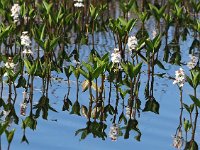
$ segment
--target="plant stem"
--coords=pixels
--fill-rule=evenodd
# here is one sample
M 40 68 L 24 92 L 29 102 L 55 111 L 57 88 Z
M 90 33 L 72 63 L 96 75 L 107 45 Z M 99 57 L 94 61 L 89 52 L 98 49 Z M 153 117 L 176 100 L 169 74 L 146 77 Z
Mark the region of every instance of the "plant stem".
M 195 107 L 195 111 L 196 113 L 195 114 L 194 127 L 192 131 L 192 136 L 191 140 L 193 140 L 194 142 L 195 136 L 196 128 L 198 117 L 198 108 L 196 104 Z M 194 90 L 194 96 L 196 97 L 197 96 L 196 91 L 196 87 Z

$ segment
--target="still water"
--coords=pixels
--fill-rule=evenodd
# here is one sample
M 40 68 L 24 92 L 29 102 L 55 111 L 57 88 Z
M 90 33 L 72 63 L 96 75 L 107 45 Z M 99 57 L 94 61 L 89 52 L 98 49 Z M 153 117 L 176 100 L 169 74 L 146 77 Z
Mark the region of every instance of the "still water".
M 24 79 L 31 82 L 29 79 L 34 76 L 34 81 L 27 84 L 28 95 L 31 97 L 25 114 L 20 115 L 21 111 L 20 107 L 23 97 L 24 88 L 17 88 L 15 92 L 11 90 L 12 81 L 6 83 L 7 76 L 2 77 L 3 81 L 1 85 L 2 98 L 6 103 L 6 99 L 10 100 L 16 96 L 13 106 L 19 119 L 18 125 L 12 122 L 12 116 L 8 130 L 16 129 L 10 149 L 23 150 L 53 150 L 57 149 L 62 150 L 66 149 L 69 150 L 119 150 L 123 149 L 150 150 L 170 150 L 174 149 L 173 145 L 174 135 L 177 135 L 177 131 L 182 125 L 184 120 L 190 117 L 187 111 L 180 106 L 180 93 L 179 89 L 183 90 L 182 101 L 190 106 L 193 102 L 188 95 L 193 95 L 193 89 L 186 82 L 182 89 L 173 84 L 175 75 L 175 71 L 182 67 L 189 77 L 190 71 L 186 64 L 190 60 L 188 55 L 190 47 L 194 39 L 194 34 L 199 38 L 189 27 L 186 40 L 181 39 L 180 35 L 183 31 L 182 24 L 178 23 L 178 18 L 167 30 L 163 18 L 158 21 L 151 14 L 144 24 L 139 20 L 134 27 L 128 34 L 128 36 L 139 34 L 137 36 L 145 36 L 146 30 L 150 36 L 145 40 L 145 44 L 154 39 L 153 30 L 157 35 L 162 32 L 161 45 L 156 53 L 153 46 L 153 51 L 147 52 L 145 46 L 133 54 L 126 51 L 124 60 L 136 63 L 142 62 L 142 68 L 139 74 L 134 72 L 134 84 L 135 92 L 131 93 L 132 87 L 132 74 L 126 75 L 118 70 L 109 70 L 109 66 L 107 63 L 107 70 L 99 74 L 97 78 L 92 78 L 99 87 L 92 85 L 91 91 L 88 83 L 88 87 L 83 90 L 83 83 L 85 83 L 85 77 L 89 77 L 87 83 L 91 78 L 90 74 L 95 68 L 97 60 L 88 61 L 94 48 L 99 54 L 99 58 L 108 53 L 109 62 L 114 49 L 123 45 L 127 49 L 127 41 L 121 45 L 114 36 L 117 31 L 112 28 L 112 21 L 108 22 L 103 22 L 108 29 L 104 31 L 99 30 L 91 31 L 86 26 L 87 30 L 83 32 L 81 28 L 84 28 L 84 21 L 95 22 L 91 19 L 83 16 L 88 12 L 89 4 L 84 9 L 80 9 L 80 14 L 75 12 L 77 9 L 73 9 L 73 17 L 77 17 L 74 32 L 69 31 L 67 44 L 65 43 L 64 50 L 69 57 L 63 59 L 64 56 L 60 58 L 60 54 L 63 40 L 55 48 L 55 53 L 49 52 L 47 47 L 47 53 L 39 46 L 38 41 L 33 38 L 31 48 L 33 51 L 33 57 L 29 58 L 27 54 L 25 58 L 31 59 L 29 64 L 25 60 L 25 66 L 22 70 Z M 124 117 L 131 120 L 137 120 L 138 124 L 130 133 L 129 138 L 125 140 L 125 129 L 128 128 L 127 123 L 119 121 L 121 112 L 126 113 L 126 109 L 131 103 L 131 95 L 134 94 L 134 109 L 134 113 Z M 117 18 L 124 15 L 124 18 L 128 20 L 138 16 L 134 13 L 123 13 L 119 11 L 120 3 L 116 3 L 107 1 L 108 6 L 106 15 L 101 17 L 110 17 Z M 94 123 L 98 122 L 103 123 L 105 128 L 94 132 L 95 136 L 90 133 L 86 138 L 81 140 L 81 134 L 75 135 L 76 131 L 80 129 L 86 128 L 86 124 L 90 121 Z M 50 62 L 52 65 L 46 76 L 42 78 L 33 75 L 28 75 L 30 69 L 23 70 L 35 62 L 38 58 L 44 65 L 40 70 L 36 67 L 41 73 Z M 25 131 L 22 128 L 22 120 L 26 120 L 29 113 L 35 117 L 37 121 L 37 125 L 34 131 L 27 126 Z M 110 138 L 109 132 L 111 127 L 119 123 L 120 130 L 123 134 L 118 137 L 116 141 Z M 35 111 L 41 104 L 42 96 L 46 98 L 50 102 L 44 105 L 48 107 L 48 111 L 39 115 Z M 152 107 L 154 112 L 144 111 L 145 105 L 147 99 L 155 102 L 159 104 L 159 109 Z M 197 120 L 196 125 L 195 141 L 199 144 L 200 138 L 200 127 Z M 2 150 L 7 149 L 8 146 L 5 133 L 1 137 L 1 146 Z M 69 66 L 70 64 L 73 72 L 68 81 L 63 70 Z M 70 100 L 73 106 L 69 106 L 69 110 L 63 111 L 63 106 L 67 97 Z M 167 52 L 172 59 L 163 61 L 166 50 L 166 46 L 170 47 L 172 51 Z M 84 72 L 88 62 L 92 66 L 92 71 L 85 75 Z M 188 142 L 191 137 L 190 132 L 186 135 L 183 131 L 183 143 L 185 144 L 185 136 Z M 86 115 L 82 111 L 79 115 L 82 105 L 88 107 Z M 113 110 L 109 114 L 104 109 L 110 104 Z M 25 133 L 29 144 L 20 141 Z M 121 97 L 119 90 L 127 90 L 127 95 Z M 51 32 L 57 31 L 47 22 L 47 26 Z M 141 132 L 141 140 L 133 138 Z M 151 95 L 146 96 L 146 92 L 148 83 L 151 85 L 147 88 Z M 123 30 L 124 19 L 118 28 Z M 161 66 L 153 64 L 158 60 L 162 63 Z M 79 103 L 81 108 L 75 108 L 74 103 Z M 198 56 L 200 51 L 189 52 Z M 2 49 L 1 54 L 7 56 L 7 52 Z M 5 69 L 2 57 L 1 68 Z M 137 101 L 141 101 L 141 106 L 138 107 Z M 83 14 L 81 20 L 76 16 Z M 79 36 L 83 36 L 86 39 L 80 40 Z M 199 88 L 197 88 L 197 98 L 199 95 Z M 75 30 L 80 23 L 80 29 Z M 111 62 L 112 68 L 116 67 Z M 180 4 L 185 8 L 186 4 Z M 138 58 L 137 54 L 144 58 Z M 181 61 L 177 56 L 181 55 Z M 125 68 L 122 63 L 123 70 L 127 70 Z M 101 109 L 97 115 L 97 109 Z M 81 72 L 78 76 L 76 71 Z M 166 2 L 162 1 L 162 6 Z M 19 58 L 24 58 L 19 54 Z M 176 56 L 175 60 L 171 57 Z M 100 28 L 97 23 L 97 29 Z M 14 84 L 17 85 L 17 79 Z M 144 40 L 140 37 L 140 41 Z M 20 52 L 23 47 L 21 45 Z M 52 68 L 56 66 L 58 69 Z M 33 110 L 32 106 L 31 102 L 33 102 Z M 144 60 L 146 56 L 146 63 Z M 62 67 L 59 68 L 60 63 Z M 104 136 L 104 129 L 106 134 Z M 137 77 L 139 81 L 136 81 Z M 129 80 L 130 75 L 131 81 Z

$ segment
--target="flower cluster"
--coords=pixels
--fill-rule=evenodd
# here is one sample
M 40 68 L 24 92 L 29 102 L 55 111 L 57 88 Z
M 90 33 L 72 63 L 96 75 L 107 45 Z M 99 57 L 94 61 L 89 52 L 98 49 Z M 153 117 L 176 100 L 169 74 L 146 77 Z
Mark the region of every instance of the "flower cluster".
M 74 6 L 75 7 L 84 7 L 83 0 L 73 0 L 75 1 Z
M 5 63 L 5 67 L 9 69 L 14 69 L 15 65 L 13 62 L 13 61 L 12 57 L 8 57 L 8 61 Z
M 21 40 L 21 46 L 22 44 L 25 48 L 23 52 L 21 53 L 26 54 L 31 54 L 32 56 L 33 53 L 30 48 L 31 48 L 31 40 L 29 36 L 27 31 L 23 31 L 25 32 L 22 32 L 22 34 L 20 38 Z
M 129 50 L 130 51 L 135 50 L 138 44 L 137 38 L 134 36 L 130 36 L 128 39 L 128 44 L 127 42 Z
M 177 135 L 174 135 L 173 140 L 173 147 L 178 148 L 176 149 L 181 149 L 181 148 L 183 145 L 184 141 L 182 135 L 182 130 L 180 129 L 178 129 L 178 131 Z
M 11 9 L 11 16 L 13 17 L 14 23 L 20 22 L 19 21 L 20 12 L 21 6 L 20 8 L 19 4 L 14 4 Z
M 185 74 L 183 69 L 181 67 L 179 70 L 175 71 L 175 81 L 174 79 L 173 84 L 177 84 L 179 87 L 183 87 L 183 86 L 185 82 Z
M 187 65 L 189 69 L 193 69 L 196 65 L 198 61 L 198 57 L 191 55 L 190 56 L 189 54 L 190 60 L 187 64 Z
M 32 46 L 31 45 L 31 41 L 29 35 L 28 37 L 28 33 L 29 32 L 26 31 L 22 32 L 22 34 L 20 38 L 21 40 L 21 45 L 28 47 Z
M 121 56 L 120 52 L 118 48 L 115 48 L 113 53 L 111 55 L 111 61 L 114 63 L 120 63 L 121 61 Z
M 112 124 L 114 125 L 110 127 L 109 137 L 110 137 L 112 141 L 116 141 L 119 135 L 119 126 L 115 124 Z
M 12 62 L 6 62 L 5 65 L 6 68 L 10 69 L 14 69 L 15 64 Z

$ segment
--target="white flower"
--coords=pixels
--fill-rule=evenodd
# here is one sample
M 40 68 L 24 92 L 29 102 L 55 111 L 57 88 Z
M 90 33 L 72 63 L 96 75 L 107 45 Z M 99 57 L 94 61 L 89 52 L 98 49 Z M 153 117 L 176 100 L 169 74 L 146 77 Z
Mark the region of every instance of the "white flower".
M 26 113 L 27 103 L 24 102 L 20 104 L 20 114 L 24 116 L 26 116 Z
M 196 65 L 198 61 L 198 57 L 191 55 L 190 56 L 189 54 L 190 60 L 187 64 L 187 65 L 189 69 L 193 69 Z
M 176 134 L 173 138 L 173 147 L 178 148 L 176 149 L 181 149 L 181 148 L 183 145 L 184 141 L 182 135 L 182 131 L 183 130 L 179 129 L 178 130 L 177 136 Z
M 76 2 L 74 5 L 74 7 L 84 7 L 84 4 L 80 2 Z
M 111 61 L 114 63 L 120 63 L 121 61 L 121 56 L 120 52 L 118 48 L 115 48 L 113 53 L 111 55 Z
M 128 39 L 128 44 L 127 42 L 129 50 L 130 51 L 135 50 L 138 44 L 137 38 L 134 36 L 130 36 Z
M 12 16 L 15 23 L 19 21 L 20 12 L 21 6 L 20 8 L 19 4 L 14 4 L 11 9 L 11 16 Z
M 15 64 L 12 62 L 6 62 L 5 65 L 6 68 L 10 69 L 14 69 Z
M 174 79 L 173 84 L 177 84 L 179 87 L 183 87 L 183 86 L 185 82 L 185 74 L 183 69 L 181 67 L 179 70 L 175 71 L 175 81 Z
M 26 31 L 22 32 L 22 34 L 20 38 L 21 40 L 21 45 L 28 47 L 32 46 L 31 45 L 31 41 L 29 35 L 28 37 L 28 33 L 29 32 Z
M 33 52 L 29 49 L 23 49 L 25 50 L 21 52 L 24 54 L 28 54 L 33 55 Z
M 114 125 L 110 127 L 109 137 L 110 137 L 112 141 L 116 141 L 119 135 L 119 126 L 115 124 L 112 124 Z

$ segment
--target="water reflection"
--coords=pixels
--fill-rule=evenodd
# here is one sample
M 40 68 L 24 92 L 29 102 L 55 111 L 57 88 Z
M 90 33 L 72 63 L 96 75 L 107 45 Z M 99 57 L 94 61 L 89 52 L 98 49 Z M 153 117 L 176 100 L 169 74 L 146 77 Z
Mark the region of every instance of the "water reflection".
M 100 138 L 104 140 L 109 136 L 114 142 L 122 135 L 124 139 L 128 139 L 133 132 L 137 141 L 141 141 L 141 134 L 139 116 L 145 112 L 159 114 L 160 110 L 160 106 L 159 101 L 155 95 L 155 81 L 164 78 L 168 79 L 172 83 L 175 79 L 180 95 L 180 99 L 181 107 L 180 111 L 179 124 L 175 132 L 173 143 L 174 147 L 180 149 L 184 146 L 187 149 L 198 149 L 198 145 L 196 141 L 196 131 L 198 119 L 198 111 L 200 106 L 197 91 L 200 80 L 199 65 L 198 61 L 199 55 L 199 3 L 195 1 L 190 1 L 187 3 L 180 1 L 141 1 L 131 0 L 126 2 L 117 2 L 103 1 L 99 2 L 93 1 L 94 5 L 90 5 L 90 1 L 84 2 L 84 7 L 76 7 L 71 3 L 69 4 L 64 1 L 59 1 L 39 2 L 41 1 L 19 2 L 20 6 L 23 11 L 16 11 L 17 15 L 13 20 L 12 16 L 3 15 L 6 9 L 12 7 L 12 2 L 8 1 L 6 6 L 2 2 L 2 11 L 1 15 L 2 23 L 0 32 L 1 48 L 1 54 L 0 58 L 1 64 L 0 70 L 1 80 L 1 89 L 0 106 L 2 109 L 0 134 L 5 133 L 8 141 L 8 150 L 12 141 L 15 130 L 11 129 L 12 124 L 22 124 L 23 135 L 22 142 L 30 143 L 26 136 L 27 127 L 35 131 L 39 122 L 39 118 L 48 119 L 50 111 L 59 112 L 52 105 L 52 101 L 49 96 L 50 88 L 53 84 L 52 81 L 58 81 L 67 87 L 63 99 L 62 111 L 66 111 L 73 115 L 84 117 L 86 121 L 85 126 L 75 132 L 82 140 L 91 135 L 95 138 Z M 195 57 L 193 64 L 185 73 L 189 73 L 192 75 L 178 75 L 174 80 L 173 73 L 168 76 L 167 65 L 179 65 L 183 67 L 186 65 L 184 58 L 188 53 Z M 190 88 L 194 89 L 194 93 L 190 96 L 192 104 L 188 105 L 183 99 L 183 84 L 189 84 Z M 16 104 L 18 89 L 23 89 L 23 96 L 19 107 Z M 41 96 L 37 102 L 35 99 L 35 85 L 40 86 Z M 188 42 L 191 38 L 193 41 L 189 51 L 181 46 L 182 42 Z M 83 93 L 87 93 L 84 101 L 79 98 L 81 88 Z M 183 132 L 187 134 L 183 139 Z M 22 115 L 22 121 L 18 118 Z M 56 72 L 57 76 L 51 74 Z M 20 107 L 20 112 L 16 111 Z M 97 49 L 106 49 L 101 51 Z

